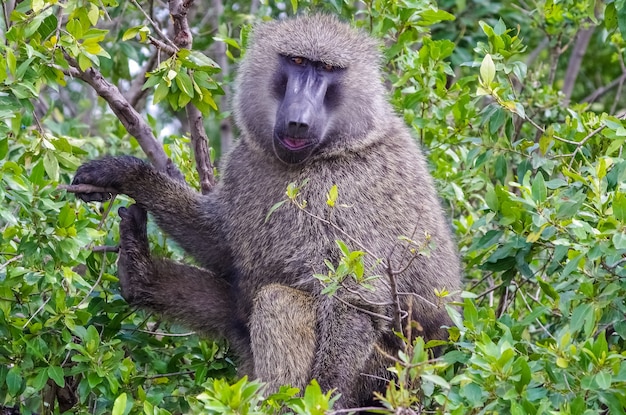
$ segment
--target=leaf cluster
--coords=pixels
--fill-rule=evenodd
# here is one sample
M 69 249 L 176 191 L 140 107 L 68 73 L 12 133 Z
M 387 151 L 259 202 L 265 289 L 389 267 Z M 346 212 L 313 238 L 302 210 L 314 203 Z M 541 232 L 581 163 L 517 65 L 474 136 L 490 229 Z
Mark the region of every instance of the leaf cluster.
M 0 58 L 0 162 L 0 409 L 17 405 L 22 413 L 112 413 L 116 414 L 221 413 L 331 413 L 335 395 L 312 383 L 304 392 L 286 388 L 268 397 L 260 383 L 234 379 L 234 366 L 225 344 L 201 339 L 139 310 L 130 309 L 120 296 L 113 253 L 94 252 L 93 246 L 114 246 L 119 235 L 111 211 L 128 201 L 119 198 L 97 211 L 55 189 L 58 183 L 68 183 L 80 162 L 104 154 L 139 153 L 118 119 L 87 85 L 78 82 L 69 70 L 96 71 L 111 81 L 147 95 L 156 106 L 136 105 L 190 182 L 195 184 L 187 138 L 168 133 L 178 127 L 176 111 L 191 103 L 206 113 L 221 110 L 213 97 L 229 89 L 230 75 L 220 80 L 209 46 L 224 41 L 231 62 L 244 52 L 251 19 L 322 10 L 338 14 L 382 41 L 384 71 L 392 102 L 422 145 L 452 224 L 465 267 L 463 301 L 447 306 L 453 321 L 446 344 L 399 338 L 405 346 L 390 366 L 396 378 L 380 397 L 379 413 L 500 413 L 621 414 L 626 412 L 626 190 L 624 65 L 626 6 L 623 1 L 574 0 L 525 2 L 428 0 L 314 1 L 269 2 L 256 9 L 254 2 L 224 2 L 224 16 L 217 27 L 208 27 L 202 14 L 191 17 L 197 39 L 192 50 L 164 51 L 152 62 L 157 30 L 135 3 L 110 0 L 35 0 L 3 3 Z M 339 261 L 326 263 L 327 273 L 318 276 L 330 295 L 348 281 L 368 285 L 367 247 L 353 246 L 348 234 L 338 243 Z M 277 209 L 307 209 L 299 190 L 307 183 L 292 183 L 284 199 L 269 210 L 267 221 Z M 180 259 L 183 254 L 150 225 L 150 243 L 159 254 Z M 332 224 L 332 209 L 341 209 L 341 189 L 332 186 L 325 198 L 330 216 L 317 219 Z M 225 113 L 207 120 L 206 128 L 217 141 Z M 153 23 L 165 27 L 168 13 L 150 13 Z M 405 240 L 425 256 L 429 249 Z M 587 46 L 578 40 L 591 31 Z

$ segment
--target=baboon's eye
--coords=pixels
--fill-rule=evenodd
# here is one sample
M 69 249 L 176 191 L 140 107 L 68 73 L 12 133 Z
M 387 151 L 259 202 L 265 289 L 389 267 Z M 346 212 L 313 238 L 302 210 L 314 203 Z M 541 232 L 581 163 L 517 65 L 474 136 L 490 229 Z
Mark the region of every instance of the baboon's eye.
M 295 64 L 301 66 L 302 66 L 306 63 L 306 59 L 302 57 L 291 57 L 291 61 Z
M 331 72 L 335 69 L 333 65 L 326 63 L 322 63 L 322 65 L 321 66 L 324 71 Z

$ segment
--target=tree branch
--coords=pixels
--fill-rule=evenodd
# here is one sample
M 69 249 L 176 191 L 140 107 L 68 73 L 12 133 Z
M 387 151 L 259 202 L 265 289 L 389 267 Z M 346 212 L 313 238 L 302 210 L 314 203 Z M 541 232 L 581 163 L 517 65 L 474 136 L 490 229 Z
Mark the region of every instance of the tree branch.
M 229 107 L 230 88 L 226 80 L 229 74 L 229 62 L 226 54 L 227 48 L 226 43 L 222 41 L 215 41 L 212 46 L 213 54 L 217 63 L 221 67 L 220 77 L 224 94 L 219 97 L 219 107 L 221 112 L 228 111 Z M 231 117 L 224 117 L 220 123 L 220 133 L 222 154 L 226 153 L 233 146 L 233 129 L 231 121 Z M 210 21 L 213 28 L 219 28 L 220 18 L 224 12 L 224 6 L 222 0 L 212 0 L 212 12 Z
M 157 140 L 150 127 L 143 118 L 132 106 L 125 98 L 117 87 L 104 78 L 100 72 L 94 68 L 90 68 L 85 71 L 80 70 L 76 61 L 71 57 L 67 55 L 65 56 L 71 67 L 63 71 L 68 75 L 80 79 L 90 85 L 96 92 L 101 97 L 106 101 L 111 109 L 125 127 L 129 134 L 136 138 L 140 146 L 150 161 L 158 170 L 170 173 L 177 179 L 184 177 L 179 170 L 173 167 L 162 146 Z
M 144 15 L 144 16 L 148 21 L 155 31 L 168 45 L 163 45 L 171 50 L 173 50 L 172 54 L 176 52 L 177 47 L 160 29 L 160 28 L 154 21 L 149 14 L 145 12 L 139 3 L 135 0 L 130 0 Z M 161 42 L 153 38 L 151 41 L 154 40 L 158 42 Z
M 191 103 L 186 105 L 186 111 L 189 124 L 191 139 L 191 143 L 196 163 L 196 168 L 198 172 L 202 193 L 206 194 L 212 189 L 215 183 L 215 178 L 213 174 L 213 167 L 210 158 L 208 144 L 208 138 L 204 129 L 203 117 L 200 111 Z M 187 18 L 188 11 L 194 0 L 169 0 L 170 15 L 172 16 L 174 29 L 174 42 L 179 49 L 188 49 L 192 43 L 192 37 L 191 32 Z
M 186 105 L 186 111 L 189 123 L 191 138 L 196 165 L 199 176 L 201 191 L 205 195 L 211 190 L 215 184 L 215 178 L 213 172 L 213 167 L 210 160 L 210 156 L 208 146 L 208 138 L 204 129 L 203 118 L 201 112 L 191 104 Z
M 149 60 L 144 66 L 139 74 L 137 74 L 130 86 L 128 90 L 125 94 L 131 106 L 137 110 L 139 103 L 149 94 L 149 89 L 144 89 L 143 87 L 147 73 L 153 70 L 156 66 L 158 62 L 157 55 L 158 57 L 158 53 L 154 53 Z
M 564 106 L 568 106 L 580 68 L 583 59 L 594 31 L 596 27 L 592 26 L 588 28 L 580 30 L 578 33 L 572 54 L 569 61 L 562 91 L 565 96 Z
M 606 85 L 597 89 L 582 100 L 582 102 L 588 103 L 592 103 L 615 87 L 618 86 L 626 81 L 626 73 L 624 73 Z

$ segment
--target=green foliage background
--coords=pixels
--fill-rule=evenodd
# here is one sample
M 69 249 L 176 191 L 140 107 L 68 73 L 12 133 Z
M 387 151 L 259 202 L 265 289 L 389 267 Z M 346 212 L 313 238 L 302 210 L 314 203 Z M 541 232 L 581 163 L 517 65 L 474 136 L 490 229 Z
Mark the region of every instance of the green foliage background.
M 294 0 L 286 4 L 225 1 L 216 26 L 211 26 L 198 9 L 192 17 L 195 52 L 163 61 L 148 77 L 148 101 L 138 105 L 155 131 L 160 132 L 167 152 L 192 183 L 197 183 L 183 128 L 177 129 L 181 106 L 193 101 L 204 113 L 214 152 L 220 153 L 220 121 L 230 113 L 216 104 L 221 90 L 232 82 L 232 73 L 218 78 L 212 61 L 215 43 L 225 43 L 231 64 L 243 54 L 249 22 L 319 10 L 337 14 L 382 40 L 390 98 L 426 151 L 466 266 L 462 313 L 455 312 L 449 348 L 438 360 L 431 360 L 421 339 L 401 353 L 393 369 L 399 376 L 381 399 L 389 414 L 401 408 L 439 413 L 620 414 L 626 413 L 626 161 L 623 151 L 626 135 L 625 62 L 626 6 L 623 0 L 450 1 L 392 0 L 310 2 Z M 156 35 L 135 2 L 108 0 L 29 0 L 19 2 L 9 15 L 11 2 L 3 2 L 4 16 L 0 30 L 0 402 L 0 408 L 17 405 L 21 413 L 203 413 L 272 413 L 285 403 L 294 413 L 322 414 L 333 402 L 314 382 L 300 399 L 288 388 L 268 398 L 259 383 L 236 379 L 226 344 L 199 338 L 181 328 L 129 307 L 119 295 L 113 253 L 94 252 L 93 246 L 116 245 L 117 217 L 107 212 L 129 201 L 117 199 L 112 206 L 85 205 L 56 187 L 69 181 L 80 162 L 105 154 L 142 154 L 108 107 L 86 85 L 63 74 L 71 58 L 83 69 L 94 67 L 123 90 L 133 84 L 137 71 L 152 55 L 148 34 Z M 157 253 L 178 258 L 184 255 L 152 226 L 149 236 Z M 166 13 L 154 13 L 157 23 L 167 24 Z M 579 40 L 591 31 L 588 46 Z M 582 53 L 579 70 L 571 66 Z M 140 2 L 149 13 L 152 3 Z

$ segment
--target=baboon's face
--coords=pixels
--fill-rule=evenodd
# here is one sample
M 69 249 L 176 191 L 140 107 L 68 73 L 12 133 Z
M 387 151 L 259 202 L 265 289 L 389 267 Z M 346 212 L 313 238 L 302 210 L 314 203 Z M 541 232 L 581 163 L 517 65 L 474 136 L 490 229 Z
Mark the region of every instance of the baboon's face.
M 392 111 L 386 100 L 386 93 L 379 68 L 380 58 L 377 41 L 329 15 L 313 15 L 264 23 L 256 27 L 245 55 L 239 67 L 234 105 L 235 116 L 243 138 L 255 151 L 261 151 L 264 155 L 293 167 L 302 163 L 342 156 L 349 152 L 355 152 L 368 145 L 370 135 L 374 138 L 377 127 L 385 124 Z
M 307 159 L 323 142 L 329 123 L 332 109 L 340 103 L 341 97 L 339 83 L 345 69 L 336 67 L 332 65 L 298 56 L 281 56 L 279 58 L 279 68 L 272 81 L 272 92 L 278 103 L 273 134 L 273 147 L 275 155 L 282 161 L 289 164 L 297 164 Z

